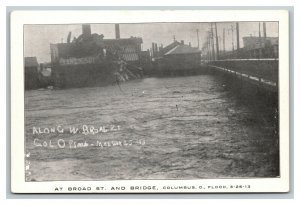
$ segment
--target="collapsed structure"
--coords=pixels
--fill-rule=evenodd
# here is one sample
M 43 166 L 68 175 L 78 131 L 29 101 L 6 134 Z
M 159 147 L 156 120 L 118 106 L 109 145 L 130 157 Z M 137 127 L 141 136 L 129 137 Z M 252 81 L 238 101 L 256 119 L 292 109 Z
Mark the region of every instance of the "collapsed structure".
M 111 84 L 115 82 L 124 81 L 141 77 L 142 73 L 141 62 L 143 53 L 141 50 L 142 39 L 136 37 L 124 38 L 120 38 L 120 32 L 118 23 L 115 25 L 116 39 L 104 39 L 104 36 L 95 33 L 91 34 L 91 26 L 88 24 L 82 24 L 82 34 L 71 41 L 71 32 L 68 34 L 67 43 L 50 44 L 51 56 L 52 76 L 54 80 L 54 86 L 59 87 L 74 87 L 97 86 L 102 86 Z

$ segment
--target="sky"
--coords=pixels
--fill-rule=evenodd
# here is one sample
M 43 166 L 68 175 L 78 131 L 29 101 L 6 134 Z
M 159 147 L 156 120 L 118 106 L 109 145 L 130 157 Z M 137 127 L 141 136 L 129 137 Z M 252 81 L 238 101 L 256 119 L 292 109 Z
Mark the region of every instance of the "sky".
M 210 29 L 211 23 L 138 23 L 136 24 L 120 24 L 120 34 L 121 38 L 128 38 L 132 36 L 137 37 L 141 37 L 143 40 L 142 49 L 147 51 L 151 46 L 152 42 L 165 46 L 173 42 L 174 38 L 179 41 L 184 40 L 185 44 L 189 44 L 189 41 L 193 47 L 197 47 L 197 28 L 199 31 L 199 43 L 201 48 L 207 36 L 207 33 Z M 82 33 L 81 24 L 72 24 L 68 25 L 24 25 L 24 56 L 29 57 L 36 56 L 39 63 L 50 62 L 50 43 L 57 43 L 66 42 L 69 31 L 72 31 L 72 38 L 77 37 Z M 218 36 L 219 36 L 222 43 L 223 40 L 223 29 L 225 29 L 225 50 L 232 50 L 232 34 L 231 27 L 235 28 L 236 23 L 228 22 L 218 22 L 217 25 Z M 259 22 L 239 22 L 240 38 L 240 47 L 243 47 L 243 42 L 242 38 L 246 36 L 258 36 L 259 32 Z M 114 24 L 91 24 L 92 33 L 104 34 L 104 39 L 115 39 L 115 28 Z M 278 37 L 278 22 L 266 22 L 266 31 L 268 37 Z M 234 45 L 236 48 L 236 33 L 234 30 Z M 223 44 L 219 42 L 221 50 L 223 50 Z M 262 32 L 262 23 L 261 25 L 261 34 Z

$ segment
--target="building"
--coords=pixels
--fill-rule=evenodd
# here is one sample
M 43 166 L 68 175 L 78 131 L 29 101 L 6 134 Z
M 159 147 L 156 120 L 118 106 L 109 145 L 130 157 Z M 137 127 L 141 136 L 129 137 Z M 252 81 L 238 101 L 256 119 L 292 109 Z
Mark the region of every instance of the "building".
M 168 46 L 169 50 L 164 50 L 166 51 L 162 56 L 162 58 L 158 59 L 158 66 L 160 70 L 167 74 L 168 74 L 168 72 L 174 73 L 173 72 L 176 71 L 175 73 L 181 74 L 185 74 L 190 72 L 188 71 L 196 70 L 199 68 L 201 61 L 201 51 L 197 48 L 192 47 L 189 45 L 185 45 L 183 41 L 180 42 L 182 43 L 175 43 L 169 44 L 173 46 Z
M 261 37 L 249 36 L 247 37 L 243 37 L 244 48 L 248 50 L 262 48 L 269 46 L 278 45 L 278 37 Z
M 50 44 L 51 56 L 51 62 L 54 64 L 58 64 L 62 65 L 67 64 L 79 64 L 96 63 L 107 59 L 105 57 L 109 57 L 113 60 L 122 59 L 129 62 L 135 62 L 139 61 L 139 55 L 141 51 L 141 45 L 143 42 L 141 38 L 133 37 L 120 39 L 119 29 L 116 29 L 116 39 L 104 39 L 104 36 L 95 33 L 91 35 L 90 25 L 83 24 L 82 29 L 83 33 L 77 38 L 74 38 L 72 42 L 66 43 Z
M 36 57 L 25 57 L 24 60 L 24 70 L 25 88 L 27 90 L 31 89 L 35 89 L 39 88 L 39 84 L 38 69 L 39 65 Z
M 118 72 L 120 61 L 124 61 L 126 63 L 126 67 L 134 73 L 141 64 L 141 45 L 143 42 L 141 38 L 134 37 L 126 38 L 120 38 L 120 32 L 119 25 L 116 23 L 116 39 L 105 39 L 102 34 L 91 33 L 91 28 L 89 24 L 82 24 L 82 34 L 76 38 L 74 37 L 71 43 L 71 34 L 69 33 L 67 43 L 50 44 L 51 58 L 51 65 L 56 86 L 61 87 L 77 87 L 103 85 L 111 84 L 115 79 L 114 73 Z
M 156 43 L 152 43 L 152 47 L 151 52 L 152 50 L 152 58 L 155 62 L 156 59 L 159 59 L 163 57 L 163 55 L 172 49 L 181 44 L 181 43 L 176 40 L 175 39 L 172 43 L 164 47 L 163 46 L 162 44 L 160 47 L 159 46 L 158 48 Z
M 244 49 L 244 51 L 243 52 L 247 54 L 243 56 L 248 56 L 252 58 L 278 58 L 278 46 L 279 38 L 277 37 L 259 37 L 252 36 L 248 37 L 243 37 Z

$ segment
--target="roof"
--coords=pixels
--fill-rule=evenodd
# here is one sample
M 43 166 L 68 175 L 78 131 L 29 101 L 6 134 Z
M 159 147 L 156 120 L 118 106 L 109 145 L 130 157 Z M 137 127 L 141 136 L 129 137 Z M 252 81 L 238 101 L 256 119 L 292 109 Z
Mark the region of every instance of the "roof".
M 167 55 L 183 54 L 189 54 L 198 53 L 202 52 L 196 48 L 191 47 L 187 45 L 177 45 L 177 46 L 170 50 L 166 53 L 164 54 Z
M 38 67 L 38 65 L 37 58 L 35 57 L 25 57 L 24 63 L 25 67 Z
M 173 42 L 167 46 L 163 48 L 162 49 L 162 54 L 165 54 L 166 53 L 175 47 L 181 44 L 177 41 L 175 41 Z

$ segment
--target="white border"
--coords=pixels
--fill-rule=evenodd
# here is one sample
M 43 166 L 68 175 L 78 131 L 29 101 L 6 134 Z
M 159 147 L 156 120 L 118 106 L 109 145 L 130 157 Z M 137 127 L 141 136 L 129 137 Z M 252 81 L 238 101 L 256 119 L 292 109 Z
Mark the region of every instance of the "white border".
M 154 186 L 161 187 L 154 193 L 170 193 L 173 191 L 161 189 L 164 186 L 181 185 L 181 186 L 222 185 L 250 185 L 251 189 L 223 190 L 216 189 L 206 190 L 195 190 L 197 192 L 289 192 L 289 61 L 288 12 L 281 10 L 209 10 L 199 11 L 195 10 L 157 11 L 137 11 L 133 10 L 127 11 L 121 11 L 16 11 L 11 13 L 11 145 L 11 190 L 15 193 L 77 193 L 66 191 L 67 187 L 90 186 L 92 187 L 103 186 L 108 189 L 112 186 Z M 280 108 L 280 178 L 244 179 L 212 179 L 190 180 L 134 180 L 112 181 L 85 181 L 41 182 L 25 182 L 24 165 L 24 108 L 23 49 L 23 24 L 59 24 L 82 23 L 125 23 L 148 22 L 199 22 L 222 21 L 238 21 L 279 21 L 279 56 Z M 131 191 L 127 189 L 126 191 L 116 191 L 119 193 L 145 193 L 154 191 Z M 64 187 L 65 191 L 59 192 L 54 191 L 54 187 Z M 186 192 L 190 193 L 195 191 L 187 189 L 179 191 L 182 193 Z M 102 193 L 106 192 L 113 193 L 112 191 L 97 192 Z

